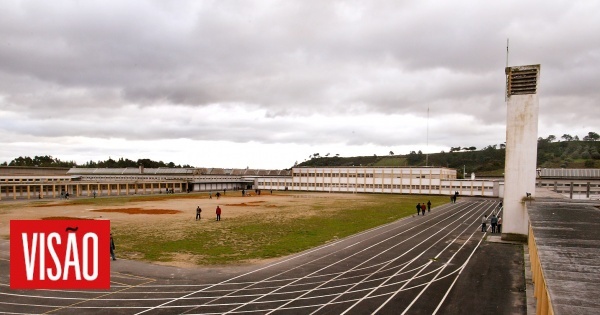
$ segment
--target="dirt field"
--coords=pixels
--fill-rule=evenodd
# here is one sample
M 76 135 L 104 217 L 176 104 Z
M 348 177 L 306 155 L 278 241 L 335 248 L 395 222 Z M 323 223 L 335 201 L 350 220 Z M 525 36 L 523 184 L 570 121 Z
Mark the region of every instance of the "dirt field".
M 159 196 L 153 196 L 151 201 L 120 201 L 125 198 L 112 197 L 91 199 L 86 198 L 66 200 L 24 201 L 3 201 L 0 205 L 0 237 L 9 238 L 9 220 L 57 219 L 79 219 L 110 220 L 112 231 L 125 231 L 149 235 L 156 235 L 162 239 L 179 239 L 191 229 L 199 229 L 206 231 L 221 229 L 229 222 L 258 218 L 263 221 L 285 221 L 300 217 L 323 215 L 336 204 L 368 199 L 365 195 L 341 194 L 306 194 L 278 192 L 272 195 L 267 192 L 259 196 L 241 197 L 241 192 L 229 192 L 225 197 L 208 199 L 207 194 Z M 184 253 L 173 255 L 167 264 L 181 266 L 189 263 L 190 257 Z M 215 210 L 218 204 L 222 209 L 222 222 L 215 222 Z M 199 222 L 195 220 L 197 206 L 202 207 L 202 218 Z M 130 253 L 128 258 L 137 259 L 142 258 Z

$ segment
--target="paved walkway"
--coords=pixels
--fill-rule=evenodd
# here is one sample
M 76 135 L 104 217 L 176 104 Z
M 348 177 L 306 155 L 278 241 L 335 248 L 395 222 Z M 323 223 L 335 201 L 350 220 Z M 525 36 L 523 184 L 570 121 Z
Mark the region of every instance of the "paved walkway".
M 557 199 L 549 197 L 536 197 L 535 201 L 528 205 L 529 216 L 550 298 L 554 307 L 554 314 L 600 314 L 600 303 L 598 299 L 600 292 L 600 201 L 586 201 L 563 199 Z

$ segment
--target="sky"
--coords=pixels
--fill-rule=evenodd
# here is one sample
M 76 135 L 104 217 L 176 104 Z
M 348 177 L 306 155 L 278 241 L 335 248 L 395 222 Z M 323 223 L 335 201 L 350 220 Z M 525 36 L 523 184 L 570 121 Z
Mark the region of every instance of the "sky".
M 589 131 L 600 132 L 600 1 L 555 0 L 533 1 L 337 1 L 315 0 L 291 1 L 140 1 L 28 1 L 6 0 L 0 11 L 0 163 L 21 156 L 47 155 L 81 164 L 110 158 L 147 159 L 204 167 L 275 169 L 289 168 L 313 155 L 365 156 L 449 151 L 450 147 L 482 147 L 506 142 L 505 68 L 509 38 L 509 66 L 541 64 L 539 91 L 540 110 L 538 136 L 587 135 Z

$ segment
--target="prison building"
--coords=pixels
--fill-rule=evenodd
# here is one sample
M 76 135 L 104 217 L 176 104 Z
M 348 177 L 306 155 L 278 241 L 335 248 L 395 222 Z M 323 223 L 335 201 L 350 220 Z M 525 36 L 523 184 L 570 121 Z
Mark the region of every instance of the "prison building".
M 256 185 L 257 189 L 276 190 L 314 191 L 325 192 L 372 193 L 419 194 L 444 195 L 451 195 L 458 191 L 460 195 L 496 197 L 500 195 L 500 180 L 489 179 L 485 180 L 460 180 L 456 178 L 457 173 L 454 169 L 435 167 L 293 167 L 291 177 L 263 176 L 257 179 Z
M 545 188 L 573 199 L 600 199 L 600 169 L 554 169 L 545 168 L 541 169 L 538 169 L 538 176 L 536 180 L 536 186 Z
M 290 176 L 290 171 L 278 171 L 247 169 L 204 168 L 76 168 L 13 167 L 2 166 L 0 170 L 0 199 L 36 199 L 57 198 L 67 193 L 71 196 L 82 196 L 86 197 L 101 196 L 135 195 L 158 194 L 170 191 L 177 193 L 192 191 L 217 191 L 254 188 L 258 178 L 271 174 L 278 174 L 278 176 Z

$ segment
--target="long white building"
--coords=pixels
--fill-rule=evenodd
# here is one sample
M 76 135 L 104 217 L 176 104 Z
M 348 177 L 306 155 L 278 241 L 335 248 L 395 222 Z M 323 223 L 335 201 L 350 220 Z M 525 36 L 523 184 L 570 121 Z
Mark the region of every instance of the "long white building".
M 278 190 L 286 189 L 301 191 L 339 192 L 360 193 L 381 193 L 414 194 L 449 195 L 459 192 L 460 195 L 497 197 L 500 193 L 500 180 L 458 180 L 456 170 L 436 167 L 294 167 L 290 178 L 262 177 L 257 179 L 256 185 L 257 189 Z
M 58 198 L 67 191 L 71 196 L 93 196 L 94 192 L 97 196 L 140 195 L 163 193 L 168 190 L 176 193 L 191 192 L 251 189 L 359 193 L 423 194 L 436 195 L 450 195 L 456 192 L 464 196 L 503 197 L 504 184 L 502 179 L 457 179 L 457 170 L 437 167 L 296 167 L 291 170 L 265 170 L 243 169 L 202 168 L 57 168 L 0 167 L 0 199 L 35 199 Z M 567 195 L 584 198 L 600 198 L 600 170 L 567 170 L 543 169 L 538 174 L 537 185 Z

